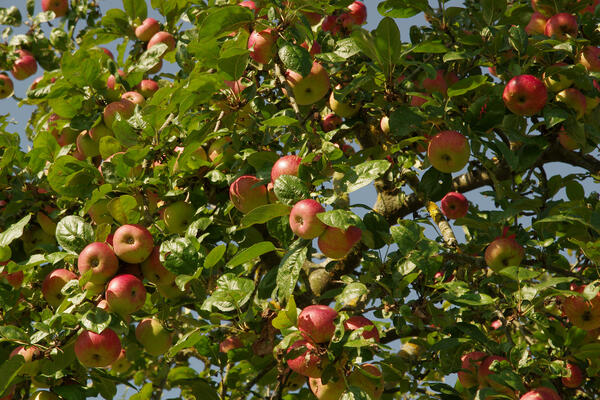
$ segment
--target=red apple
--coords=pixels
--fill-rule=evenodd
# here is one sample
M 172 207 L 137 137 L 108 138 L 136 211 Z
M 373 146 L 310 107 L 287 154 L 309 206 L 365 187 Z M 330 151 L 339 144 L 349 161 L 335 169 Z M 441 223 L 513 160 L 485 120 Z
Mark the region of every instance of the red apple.
M 486 249 L 484 257 L 487 265 L 494 271 L 498 271 L 509 266 L 519 266 L 525 254 L 524 248 L 512 237 L 499 237 L 492 241 Z
M 373 327 L 369 330 L 367 329 L 363 330 L 362 337 L 366 340 L 373 338 L 375 342 L 379 342 L 379 334 L 377 329 L 372 321 L 361 315 L 356 315 L 358 316 L 353 316 L 344 321 L 344 329 L 352 331 L 360 328 L 369 327 Z
M 581 369 L 578 365 L 568 362 L 566 367 L 569 371 L 569 376 L 561 377 L 561 381 L 565 387 L 572 388 L 576 388 L 580 386 L 584 381 L 584 377 L 583 373 Z
M 579 11 L 582 15 L 586 13 L 594 13 L 596 8 L 600 3 L 600 0 L 593 0 L 592 4 L 586 7 Z
M 559 394 L 554 390 L 550 388 L 544 387 L 539 387 L 526 393 L 520 397 L 520 400 L 562 400 Z
M 37 72 L 37 63 L 33 55 L 29 51 L 21 49 L 15 51 L 18 53 L 19 57 L 14 63 L 11 71 L 14 78 L 18 80 L 23 80 L 31 76 Z
M 274 46 L 276 40 L 276 36 L 272 29 L 268 28 L 259 32 L 253 31 L 250 35 L 248 40 L 247 47 L 250 51 L 250 57 L 260 64 L 268 64 L 272 59 L 275 51 Z
M 329 90 L 330 81 L 328 72 L 321 64 L 315 61 L 312 66 L 309 74 L 305 77 L 295 71 L 287 70 L 286 73 L 286 79 L 293 92 L 296 101 L 298 105 L 310 105 L 315 103 L 324 97 Z
M 424 76 L 421 81 L 419 87 L 423 89 L 428 93 L 432 93 L 437 92 L 446 95 L 448 86 L 448 84 L 445 78 L 446 74 L 445 70 L 437 70 L 435 79 L 429 78 L 429 76 L 424 74 Z
M 154 356 L 158 356 L 163 354 L 168 351 L 172 343 L 172 339 L 171 335 L 163 326 L 160 321 L 154 318 L 147 318 L 139 322 L 135 330 L 135 337 L 148 353 Z
M 289 347 L 287 351 L 288 353 L 299 348 L 305 348 L 306 350 L 300 355 L 295 358 L 287 360 L 287 364 L 290 369 L 301 375 L 316 378 L 321 378 L 322 371 L 319 364 L 321 360 L 317 353 L 316 347 L 307 340 L 298 340 Z
M 318 13 L 302 11 L 301 13 L 305 16 L 311 26 L 317 25 L 321 20 L 322 19 L 322 15 Z
M 69 0 L 42 0 L 41 3 L 42 10 L 45 12 L 48 11 L 53 11 L 57 17 L 61 17 L 65 16 L 69 8 Z
M 14 288 L 16 289 L 20 288 L 24 279 L 24 272 L 22 271 L 18 271 L 11 273 L 9 273 L 5 271 L 3 271 L 0 275 L 0 280 L 6 280 L 6 282 Z
M 149 231 L 143 226 L 135 224 L 128 224 L 120 227 L 115 231 L 113 239 L 115 254 L 123 261 L 134 264 L 140 263 L 149 257 L 154 247 L 154 243 L 153 238 Z
M 298 170 L 302 160 L 301 157 L 294 155 L 288 155 L 280 158 L 275 162 L 272 168 L 271 173 L 271 180 L 274 184 L 279 176 L 283 175 L 289 175 L 298 176 Z
M 309 378 L 309 386 L 311 390 L 315 396 L 318 400 L 339 400 L 346 389 L 346 385 L 345 380 L 342 376 L 337 375 L 329 379 L 325 385 L 320 378 Z
M 460 193 L 456 192 L 449 192 L 442 198 L 441 203 L 441 209 L 445 216 L 449 219 L 456 219 L 464 217 L 467 213 L 468 209 L 468 202 L 464 195 Z
M 318 239 L 318 246 L 320 251 L 327 257 L 334 259 L 341 259 L 345 257 L 356 243 L 360 241 L 362 234 L 362 230 L 354 226 L 349 227 L 346 231 L 334 227 L 328 226 L 323 234 Z
M 328 132 L 332 130 L 336 129 L 343 123 L 342 118 L 333 113 L 329 113 L 322 119 L 321 124 L 322 128 L 324 132 Z
M 140 279 L 130 274 L 123 274 L 117 276 L 110 280 L 106 289 L 105 297 L 109 306 L 110 310 L 124 317 L 141 309 L 145 302 L 146 298 L 146 291 Z
M 315 56 L 313 55 L 321 53 L 321 49 L 322 50 L 320 45 L 317 41 L 313 41 L 312 45 L 309 50 L 309 48 L 308 44 L 305 40 L 300 46 L 308 50 L 310 55 Z
M 372 400 L 379 400 L 383 394 L 384 386 L 383 376 L 381 370 L 376 365 L 370 364 L 363 364 L 355 369 L 350 375 L 348 379 L 350 385 L 358 387 L 367 393 Z
M 243 343 L 242 342 L 238 336 L 228 336 L 227 338 L 220 342 L 219 347 L 219 351 L 223 353 L 226 353 L 232 350 L 243 347 Z
M 458 378 L 462 386 L 466 388 L 470 388 L 474 387 L 478 385 L 477 375 L 478 375 L 477 371 L 483 360 L 488 356 L 486 353 L 478 351 L 475 351 L 465 354 L 461 357 L 461 371 L 458 372 Z
M 111 130 L 116 117 L 117 112 L 121 117 L 121 119 L 126 120 L 130 118 L 133 114 L 135 109 L 135 104 L 130 101 L 125 99 L 121 99 L 121 100 L 108 104 L 105 108 L 103 112 L 103 120 L 106 126 Z
M 140 41 L 147 42 L 157 33 L 160 31 L 160 25 L 158 21 L 153 18 L 146 18 L 135 30 L 135 35 Z
M 467 138 L 457 131 L 442 131 L 430 139 L 427 152 L 428 157 L 433 167 L 442 172 L 447 173 L 457 172 L 464 168 L 469 159 L 470 153 L 470 147 Z
M 130 91 L 125 93 L 120 97 L 123 99 L 128 100 L 133 103 L 142 106 L 144 106 L 145 102 L 145 99 L 143 95 L 137 92 L 133 91 Z
M 335 310 L 328 306 L 324 305 L 310 305 L 303 309 L 301 313 L 298 316 L 298 321 L 297 323 L 298 329 L 306 339 L 316 343 L 322 343 L 329 342 L 335 331 L 335 320 L 338 314 Z
M 555 101 L 563 103 L 573 109 L 576 113 L 578 118 L 582 118 L 586 112 L 587 106 L 587 102 L 586 97 L 579 89 L 573 88 L 568 88 L 563 90 L 556 94 Z
M 254 1 L 250 0 L 247 0 L 243 1 L 238 4 L 239 6 L 248 8 L 253 11 L 255 15 L 258 13 L 259 9 L 256 5 Z
M 505 104 L 510 111 L 518 115 L 529 116 L 539 113 L 545 106 L 547 99 L 547 89 L 541 80 L 534 76 L 530 75 L 520 75 L 512 78 L 505 87 L 503 94 L 503 99 Z
M 80 274 L 83 274 L 89 270 L 92 269 L 92 274 L 90 278 L 90 282 L 97 283 L 103 283 L 107 281 L 115 275 L 119 267 L 119 263 L 117 258 L 111 247 L 106 242 L 94 242 L 87 245 L 81 252 L 78 257 L 78 263 L 77 263 Z
M 321 235 L 326 230 L 326 225 L 318 219 L 317 214 L 324 212 L 326 211 L 321 204 L 312 199 L 305 199 L 296 203 L 292 209 L 289 218 L 290 229 L 298 236 L 304 239 L 313 239 Z
M 42 284 L 42 293 L 49 305 L 56 308 L 62 303 L 64 296 L 61 291 L 68 281 L 77 279 L 77 276 L 72 272 L 66 269 L 56 269 L 46 276 Z
M 340 32 L 343 27 L 342 24 L 342 20 L 336 16 L 335 15 L 331 15 L 326 17 L 323 21 L 321 25 L 322 30 L 326 32 L 330 32 L 334 35 Z
M 525 28 L 526 33 L 531 35 L 536 34 L 544 34 L 546 25 L 547 19 L 544 15 L 538 12 L 534 12 L 532 15 L 528 24 Z
M 234 206 L 243 213 L 245 214 L 257 207 L 269 203 L 267 195 L 267 189 L 258 178 L 249 175 L 245 175 L 238 178 L 230 185 L 229 192 L 230 199 Z
M 103 47 L 100 47 L 101 50 L 109 57 L 113 60 L 114 60 L 114 56 L 111 51 Z
M 579 296 L 569 296 L 562 299 L 562 310 L 572 324 L 577 327 L 589 331 L 600 327 L 600 296 L 595 297 L 589 301 Z M 585 287 L 585 285 L 577 288 L 570 289 L 582 293 Z
M 21 355 L 24 359 L 25 363 L 31 362 L 35 358 L 39 357 L 41 354 L 40 350 L 35 346 L 30 346 L 26 348 L 23 346 L 18 346 L 10 352 L 9 359 L 10 359 L 17 355 Z
M 118 359 L 122 349 L 120 339 L 112 329 L 106 328 L 102 333 L 98 334 L 88 330 L 84 330 L 76 339 L 74 347 L 75 354 L 80 363 L 87 367 L 107 367 Z
M 12 81 L 8 75 L 4 73 L 0 73 L 0 99 L 3 99 L 8 97 L 11 96 L 14 91 L 14 85 Z
M 579 63 L 583 65 L 589 72 L 600 72 L 600 48 L 593 46 L 585 46 L 583 50 L 579 56 Z
M 367 15 L 367 9 L 365 5 L 360 1 L 355 1 L 348 6 L 349 12 L 347 13 L 350 17 L 351 24 L 360 25 L 366 23 Z
M 567 36 L 576 37 L 578 30 L 577 18 L 573 15 L 568 13 L 561 13 L 554 15 L 547 20 L 544 31 L 544 34 L 549 37 L 555 37 L 560 40 L 564 40 L 567 39 Z
M 502 390 L 506 387 L 497 382 L 490 378 L 490 375 L 493 375 L 494 373 L 490 368 L 493 362 L 498 361 L 503 361 L 508 360 L 502 356 L 491 355 L 484 359 L 478 368 L 478 378 L 480 386 L 490 386 L 499 390 Z
M 159 31 L 153 35 L 150 39 L 147 44 L 147 49 L 149 50 L 154 46 L 160 43 L 166 44 L 168 47 L 167 52 L 174 50 L 176 46 L 176 41 L 172 34 L 168 32 L 163 31 Z
M 160 260 L 160 255 L 159 246 L 155 246 L 150 256 L 140 264 L 141 271 L 145 279 L 152 283 L 166 285 L 175 281 L 176 275 L 164 267 Z
M 148 79 L 144 79 L 136 87 L 139 92 L 140 93 L 147 99 L 151 97 L 155 92 L 159 90 L 159 86 L 158 83 L 153 80 Z

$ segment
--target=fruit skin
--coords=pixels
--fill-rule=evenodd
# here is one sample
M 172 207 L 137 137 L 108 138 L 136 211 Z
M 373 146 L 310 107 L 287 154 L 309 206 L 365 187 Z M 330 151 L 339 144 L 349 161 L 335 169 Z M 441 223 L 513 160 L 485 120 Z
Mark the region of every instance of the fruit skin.
M 577 36 L 578 27 L 577 22 L 577 18 L 571 14 L 567 13 L 559 13 L 549 18 L 546 23 L 544 30 L 544 34 L 549 37 L 555 36 L 558 40 L 563 40 L 567 39 L 567 35 L 574 37 Z
M 250 35 L 248 40 L 247 47 L 250 51 L 250 57 L 257 62 L 263 64 L 268 64 L 272 59 L 274 55 L 274 46 L 276 39 L 276 37 L 272 29 L 269 28 L 258 32 L 254 30 Z
M 367 18 L 367 9 L 365 5 L 360 1 L 355 1 L 347 7 L 350 11 L 346 14 L 351 18 L 349 18 L 352 23 L 356 25 L 361 25 L 365 23 Z
M 380 121 L 380 128 L 384 134 L 389 134 L 391 130 L 390 128 L 389 121 L 389 117 L 387 116 L 383 116 Z
M 329 98 L 329 106 L 332 110 L 336 114 L 341 117 L 346 118 L 351 118 L 360 110 L 361 106 L 360 104 L 353 106 L 350 104 L 345 102 L 339 101 L 335 98 L 334 91 L 332 91 Z M 336 89 L 341 89 L 341 87 L 337 86 Z
M 112 329 L 107 328 L 99 334 L 86 330 L 84 330 L 76 339 L 74 347 L 75 354 L 80 363 L 87 367 L 107 367 L 118 359 L 122 349 L 120 339 Z
M 566 149 L 570 151 L 574 151 L 580 147 L 579 143 L 577 142 L 571 137 L 569 135 L 564 127 L 563 128 L 562 126 L 557 135 L 559 143 Z
M 534 76 L 525 74 L 513 77 L 506 85 L 503 94 L 503 100 L 507 108 L 515 114 L 523 116 L 530 116 L 539 113 L 544 107 L 547 101 L 547 89 L 541 80 Z
M 169 232 L 175 234 L 181 234 L 187 229 L 195 213 L 195 208 L 190 204 L 183 201 L 178 201 L 171 204 L 164 209 L 162 215 L 166 226 Z
M 430 139 L 427 152 L 430 161 L 433 167 L 442 172 L 449 173 L 460 171 L 467 163 L 470 155 L 470 147 L 467 138 L 457 131 L 442 131 Z
M 98 143 L 101 138 L 107 136 L 113 136 L 113 132 L 102 122 L 99 123 L 99 124 L 93 127 L 88 131 L 89 135 L 92 139 L 93 140 Z
M 135 264 L 140 263 L 146 259 L 151 253 L 154 247 L 153 237 L 149 231 L 143 226 L 135 224 L 128 224 L 120 227 L 115 231 L 113 239 L 113 245 L 114 251 L 118 258 L 128 263 Z
M 4 73 L 0 73 L 0 99 L 3 99 L 8 97 L 11 96 L 14 91 L 14 85 L 12 81 L 9 76 Z
M 147 99 L 151 97 L 157 90 L 158 92 L 159 87 L 158 83 L 152 80 L 148 79 L 144 79 L 136 87 L 140 94 L 141 94 Z
M 168 285 L 175 281 L 176 275 L 170 271 L 166 269 L 160 261 L 160 246 L 155 246 L 150 256 L 140 264 L 141 271 L 145 279 L 158 285 Z
M 24 359 L 25 363 L 30 363 L 35 357 L 39 357 L 41 353 L 39 349 L 35 346 L 31 346 L 27 348 L 23 346 L 19 346 L 12 350 L 12 351 L 9 355 L 9 359 L 10 359 L 17 355 L 21 355 Z
M 154 35 L 160 31 L 160 25 L 156 19 L 152 18 L 146 18 L 135 30 L 135 36 L 140 40 L 144 42 L 148 42 Z
M 6 282 L 16 289 L 20 288 L 24 279 L 24 272 L 22 271 L 18 271 L 11 273 L 6 272 L 8 271 L 2 271 L 0 274 L 0 281 L 4 279 L 6 280 Z M 0 265 L 6 264 L 4 263 L 0 263 Z
M 295 358 L 287 360 L 287 364 L 290 369 L 301 375 L 308 377 L 317 378 L 321 378 L 322 371 L 319 366 L 320 362 L 320 358 L 316 353 L 316 347 L 307 340 L 298 340 L 289 347 L 287 351 L 288 353 L 297 348 L 301 347 L 305 347 L 307 351 Z
M 126 357 L 126 351 L 125 349 L 121 349 L 121 351 L 117 360 L 113 362 L 110 366 L 111 371 L 116 374 L 122 374 L 126 372 L 130 369 L 132 364 Z
M 329 113 L 331 114 L 328 114 L 322 119 L 321 124 L 322 128 L 324 132 L 328 132 L 337 128 L 343 123 L 342 118 L 333 113 Z
M 59 306 L 62 302 L 64 297 L 61 293 L 61 290 L 68 281 L 72 280 L 76 280 L 77 276 L 72 272 L 66 269 L 56 269 L 47 275 L 42 284 L 42 293 L 49 305 L 55 308 Z
M 365 327 L 372 326 L 371 330 L 363 330 L 362 337 L 366 340 L 373 338 L 375 342 L 379 342 L 379 334 L 377 329 L 372 321 L 361 315 L 356 315 L 358 316 L 353 316 L 344 321 L 344 328 L 347 330 L 354 330 Z
M 542 14 L 538 12 L 534 12 L 531 16 L 530 20 L 525 29 L 526 33 L 531 35 L 536 34 L 544 34 L 545 28 L 548 18 Z
M 135 330 L 135 336 L 139 343 L 143 345 L 145 350 L 151 355 L 158 356 L 165 353 L 170 347 L 172 343 L 172 338 L 170 334 L 157 319 L 152 318 L 148 318 L 139 322 Z
M 115 277 L 109 282 L 106 290 L 105 297 L 111 311 L 115 312 L 124 317 L 141 309 L 145 302 L 146 298 L 146 291 L 140 279 L 130 274 L 123 274 Z
M 449 192 L 442 198 L 441 203 L 441 209 L 445 216 L 449 219 L 456 219 L 464 217 L 468 211 L 468 202 L 465 196 L 458 192 Z
M 600 328 L 600 297 L 597 296 L 588 301 L 579 296 L 569 296 L 562 299 L 562 313 L 567 316 L 571 324 L 581 329 L 589 331 L 595 329 Z M 582 293 L 586 285 L 577 287 L 572 286 L 571 290 Z
M 18 53 L 19 57 L 14 63 L 11 71 L 14 78 L 18 80 L 23 80 L 33 75 L 37 72 L 37 63 L 35 58 L 28 50 L 19 49 L 15 51 Z
M 335 320 L 338 315 L 337 311 L 326 305 L 310 305 L 303 309 L 301 313 L 298 316 L 297 323 L 298 329 L 305 338 L 315 343 L 325 343 L 330 341 L 334 334 L 335 330 Z
M 312 199 L 306 199 L 298 202 L 292 208 L 289 218 L 290 227 L 296 235 L 304 239 L 313 239 L 321 235 L 325 230 L 327 226 L 317 217 L 317 214 L 325 212 L 324 206 Z
M 41 0 L 41 6 L 43 11 L 54 11 L 56 17 L 63 17 L 68 12 L 69 6 L 69 0 Z
M 120 97 L 123 99 L 128 100 L 133 103 L 142 106 L 145 104 L 145 99 L 143 95 L 137 92 L 133 91 L 130 91 L 125 93 Z
M 484 257 L 486 263 L 491 270 L 498 271 L 509 266 L 519 266 L 525 254 L 524 248 L 512 237 L 499 237 L 490 243 L 486 249 Z
M 298 176 L 298 170 L 302 160 L 301 157 L 294 155 L 287 155 L 278 159 L 274 164 L 271 171 L 271 180 L 273 184 L 274 184 L 279 176 L 284 175 L 289 175 Z
M 582 118 L 585 113 L 587 108 L 586 99 L 585 95 L 579 90 L 575 88 L 568 88 L 563 90 L 556 94 L 555 100 L 558 102 L 562 102 L 574 110 L 577 114 L 577 118 Z
M 168 32 L 163 31 L 159 31 L 153 35 L 150 39 L 147 44 L 147 49 L 149 50 L 154 46 L 160 43 L 165 43 L 168 47 L 167 52 L 174 50 L 176 46 L 176 41 L 172 34 Z
M 584 376 L 582 371 L 578 365 L 571 363 L 567 363 L 566 367 L 570 372 L 570 377 L 561 377 L 561 381 L 564 386 L 570 388 L 577 388 L 582 384 L 584 380 Z
M 342 376 L 333 376 L 325 385 L 320 378 L 309 378 L 309 386 L 311 390 L 315 396 L 318 400 L 339 400 L 339 399 L 346 389 L 345 381 Z
M 348 378 L 349 384 L 360 388 L 368 394 L 372 400 L 377 400 L 381 398 L 384 388 L 384 383 L 381 370 L 376 366 L 372 364 L 362 364 L 359 369 L 355 368 Z M 361 370 L 370 375 L 376 376 L 377 379 L 372 378 L 361 372 Z
M 220 342 L 219 347 L 219 351 L 223 353 L 226 353 L 232 350 L 243 347 L 243 343 L 242 342 L 238 336 L 230 336 Z
M 600 48 L 593 46 L 585 46 L 583 50 L 579 56 L 579 63 L 583 65 L 589 72 L 600 72 Z
M 289 70 L 286 71 L 286 79 L 293 92 L 296 101 L 298 105 L 310 105 L 315 103 L 324 97 L 329 90 L 330 84 L 329 75 L 326 69 L 319 63 L 314 61 L 309 74 L 305 77 L 295 71 Z
M 563 400 L 558 393 L 552 389 L 545 387 L 539 387 L 526 393 L 520 397 L 520 400 Z
M 481 364 L 484 359 L 488 356 L 486 353 L 478 351 L 474 351 L 469 353 L 465 354 L 461 357 L 461 371 L 458 372 L 458 378 L 462 386 L 466 388 L 471 388 L 477 386 L 478 383 L 477 376 L 478 375 L 477 370 Z
M 356 243 L 360 241 L 362 234 L 361 229 L 351 225 L 346 231 L 334 227 L 328 226 L 323 234 L 318 239 L 318 246 L 320 251 L 327 257 L 334 259 L 341 259 L 345 257 Z
M 106 126 L 111 129 L 116 118 L 117 113 L 120 115 L 122 120 L 126 120 L 130 118 L 133 114 L 135 109 L 135 104 L 130 101 L 125 99 L 121 99 L 121 100 L 114 102 L 108 104 L 105 108 L 103 112 L 103 120 Z
M 230 185 L 229 192 L 230 199 L 233 205 L 240 211 L 245 214 L 257 207 L 268 204 L 267 188 L 261 182 L 258 178 L 250 175 L 245 175 L 238 178 Z
M 494 372 L 490 370 L 491 364 L 495 361 L 503 361 L 508 360 L 502 356 L 491 355 L 484 359 L 482 363 L 479 365 L 477 373 L 478 373 L 478 379 L 480 387 L 490 386 L 500 391 L 506 389 L 506 387 L 490 378 L 490 375 L 494 375 Z
M 107 281 L 116 274 L 119 268 L 119 262 L 112 248 L 106 242 L 94 242 L 87 245 L 79 254 L 77 263 L 79 272 L 82 275 L 89 270 L 92 269 L 92 274 L 89 281 L 94 283 L 101 284 Z

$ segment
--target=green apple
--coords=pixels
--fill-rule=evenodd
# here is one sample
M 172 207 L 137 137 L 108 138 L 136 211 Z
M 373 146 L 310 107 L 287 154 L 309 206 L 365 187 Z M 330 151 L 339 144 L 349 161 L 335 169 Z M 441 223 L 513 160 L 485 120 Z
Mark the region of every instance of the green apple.
M 180 234 L 184 233 L 191 222 L 195 212 L 195 208 L 190 204 L 183 201 L 178 201 L 171 204 L 164 209 L 162 211 L 163 220 L 169 232 L 173 234 Z
M 148 318 L 139 322 L 135 330 L 135 336 L 138 341 L 149 354 L 156 356 L 162 355 L 170 348 L 172 341 L 171 335 L 163 326 L 159 320 L 152 318 Z

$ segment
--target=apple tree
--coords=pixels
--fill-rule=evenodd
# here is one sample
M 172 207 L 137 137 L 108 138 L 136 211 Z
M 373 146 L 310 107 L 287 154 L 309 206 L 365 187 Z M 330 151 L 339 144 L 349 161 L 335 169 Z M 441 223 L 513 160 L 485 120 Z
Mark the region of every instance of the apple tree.
M 213 0 L 122 0 L 122 7 L 102 11 L 98 2 L 82 0 L 32 0 L 0 9 L 4 40 L 0 47 L 0 98 L 34 110 L 23 129 L 15 134 L 9 113 L 0 117 L 0 399 L 77 399 L 130 395 L 130 399 L 364 399 L 518 399 L 523 400 L 594 399 L 600 397 L 600 206 L 598 193 L 600 125 L 600 41 L 598 0 L 476 0 L 428 2 L 424 0 L 368 0 L 370 19 L 378 12 L 381 21 L 366 30 L 367 5 L 353 0 Z M 408 37 L 401 37 L 398 25 L 422 15 L 427 23 L 411 26 Z

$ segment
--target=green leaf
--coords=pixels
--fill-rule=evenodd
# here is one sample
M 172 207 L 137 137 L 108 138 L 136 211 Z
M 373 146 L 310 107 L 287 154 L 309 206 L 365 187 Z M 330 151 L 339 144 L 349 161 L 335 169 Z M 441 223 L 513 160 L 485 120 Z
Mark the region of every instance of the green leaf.
M 194 379 L 198 377 L 198 373 L 194 369 L 190 367 L 183 366 L 181 367 L 176 367 L 170 370 L 167 376 L 167 380 L 170 385 L 177 385 L 180 381 Z
M 487 77 L 483 75 L 475 75 L 462 79 L 454 84 L 448 88 L 447 94 L 449 98 L 462 95 L 479 87 L 487 83 Z
M 217 7 L 208 9 L 204 18 L 200 23 L 198 27 L 198 37 L 207 38 L 213 36 L 217 37 L 235 31 L 240 28 L 248 25 L 252 23 L 254 16 L 252 11 L 245 7 L 240 7 L 236 5 L 231 5 L 233 6 Z
M 451 174 L 441 172 L 431 166 L 423 175 L 419 184 L 419 191 L 425 193 L 431 201 L 439 201 L 452 189 L 452 178 Z
M 277 296 L 281 303 L 291 297 L 293 293 L 302 267 L 307 258 L 307 249 L 310 241 L 303 239 L 297 239 L 290 247 L 290 248 L 283 258 L 278 268 L 277 276 L 276 280 L 277 284 Z
M 313 64 L 309 51 L 300 46 L 291 43 L 287 43 L 280 47 L 278 54 L 285 67 L 300 74 L 304 77 L 308 76 L 311 70 Z
M 391 17 L 386 17 L 382 19 L 374 33 L 375 35 L 374 39 L 375 47 L 380 59 L 384 73 L 388 79 L 390 79 L 397 59 L 398 59 L 401 54 L 402 46 L 399 29 L 395 21 Z
M 370 184 L 375 179 L 382 175 L 390 167 L 390 163 L 385 160 L 369 160 L 357 165 L 350 170 L 345 172 L 343 177 L 339 183 L 340 191 L 346 193 L 350 193 Z
M 357 282 L 352 282 L 352 283 L 345 285 L 342 293 L 335 297 L 336 303 L 340 305 L 342 308 L 347 307 L 355 307 L 360 301 L 364 301 L 368 293 L 368 289 L 363 283 Z
M 329 211 L 317 214 L 317 217 L 326 225 L 346 230 L 351 226 L 356 226 L 362 222 L 359 216 L 351 211 L 339 209 Z
M 379 3 L 377 7 L 378 10 L 381 15 L 393 18 L 410 18 L 424 11 L 430 10 L 427 0 L 387 0 Z
M 355 43 L 358 48 L 367 56 L 379 64 L 381 64 L 375 45 L 374 37 L 370 33 L 363 29 L 356 29 L 352 31 L 351 36 Z
M 442 42 L 437 40 L 432 40 L 434 41 L 422 42 L 413 47 L 411 51 L 415 53 L 430 53 L 434 54 L 439 53 L 447 53 L 448 49 Z
M 234 47 L 225 48 L 225 45 L 219 55 L 218 65 L 220 70 L 224 72 L 228 75 L 228 80 L 235 81 L 242 77 L 247 66 L 249 58 L 249 54 L 248 49 L 244 48 Z
M 410 220 L 401 220 L 398 225 L 390 227 L 393 241 L 398 245 L 399 251 L 406 254 L 411 250 L 415 248 L 415 244 L 422 238 L 422 234 L 423 228 L 415 222 Z
M 86 329 L 94 332 L 99 334 L 106 329 L 109 325 L 111 321 L 111 317 L 109 313 L 102 309 L 98 307 L 94 307 L 81 317 L 81 323 Z
M 202 306 L 202 309 L 210 311 L 213 306 L 221 311 L 226 312 L 238 309 L 244 305 L 250 298 L 254 290 L 254 282 L 249 279 L 237 277 L 232 273 L 226 273 L 217 279 L 217 288 L 210 297 L 206 299 Z
M 11 325 L 2 325 L 0 328 L 0 337 L 7 340 L 12 341 L 16 341 L 27 342 L 29 341 L 29 337 L 24 330 L 18 327 Z
M 299 123 L 297 119 L 284 115 L 279 115 L 281 116 L 276 116 L 263 121 L 262 120 L 262 124 L 263 126 L 274 127 L 281 127 L 294 125 Z
M 161 260 L 164 260 L 163 264 L 166 269 L 178 275 L 180 274 L 193 275 L 199 269 L 203 267 L 203 255 L 196 247 L 192 241 L 197 239 L 186 237 L 184 238 L 177 238 L 162 242 L 160 248 Z
M 167 50 L 168 46 L 164 43 L 160 43 L 155 45 L 151 48 L 147 50 L 142 54 L 137 62 L 129 69 L 129 73 L 136 72 L 146 72 L 150 70 L 156 66 L 160 61 Z
M 334 52 L 338 56 L 344 58 L 342 59 L 347 59 L 357 54 L 361 51 L 356 42 L 353 38 L 344 38 L 336 42 L 336 46 Z
M 138 18 L 143 21 L 147 18 L 147 6 L 145 0 L 123 0 L 123 7 L 128 16 L 132 19 Z
M 10 245 L 13 241 L 19 238 L 23 235 L 23 230 L 29 222 L 31 218 L 31 214 L 28 214 L 17 222 L 13 224 L 4 231 L 0 233 L 0 247 L 6 247 Z
M 0 366 L 0 394 L 4 393 L 6 390 L 17 376 L 21 368 L 25 362 L 23 357 L 14 357 L 7 360 Z
M 272 320 L 272 326 L 279 330 L 289 328 L 296 325 L 298 313 L 295 301 L 292 295 L 287 302 L 286 308 L 279 311 L 277 316 Z
M 59 245 L 65 250 L 74 254 L 79 254 L 86 245 L 94 241 L 94 234 L 92 226 L 79 216 L 67 216 L 59 221 L 56 228 L 56 239 Z
M 169 357 L 173 357 L 180 351 L 186 348 L 192 347 L 202 339 L 204 335 L 203 333 L 197 330 L 189 332 L 182 337 L 175 345 L 170 348 L 168 353 Z
M 82 88 L 87 86 L 91 86 L 101 73 L 101 66 L 97 59 L 91 53 L 84 49 L 80 49 L 74 53 L 66 52 L 63 55 L 61 62 L 61 68 L 63 76 L 71 83 L 76 86 Z
M 358 387 L 354 386 L 349 386 L 347 390 L 343 393 L 340 399 L 341 400 L 372 400 L 370 396 L 362 389 Z
M 265 241 L 257 243 L 246 249 L 245 249 L 237 254 L 227 263 L 227 267 L 232 268 L 234 267 L 250 261 L 257 257 L 269 252 L 277 250 L 276 249 L 272 242 Z
M 274 192 L 279 201 L 283 203 L 291 206 L 301 200 L 308 198 L 310 194 L 308 189 L 302 180 L 296 176 L 290 175 L 283 175 L 278 177 L 274 184 Z
M 141 216 L 137 202 L 133 196 L 127 195 L 123 195 L 113 199 L 109 202 L 107 207 L 112 217 L 122 225 L 127 224 L 134 224 L 138 222 Z
M 222 244 L 212 249 L 206 257 L 204 261 L 204 268 L 207 269 L 211 268 L 219 262 L 223 257 L 226 251 L 226 245 Z
M 99 175 L 99 171 L 90 164 L 76 159 L 69 155 L 65 155 L 58 158 L 51 166 L 48 173 L 48 182 L 53 190 L 61 195 L 69 197 L 85 197 L 96 188 L 95 180 Z
M 249 227 L 255 224 L 261 224 L 265 223 L 270 220 L 282 216 L 289 215 L 292 208 L 288 205 L 277 203 L 259 206 L 255 208 L 243 217 L 240 223 L 240 227 L 245 228 Z
M 20 26 L 22 21 L 22 17 L 19 9 L 15 6 L 12 6 L 8 8 L 0 8 L 0 25 Z
M 129 399 L 130 400 L 150 400 L 153 392 L 153 387 L 152 383 L 146 383 L 138 393 L 132 395 Z

